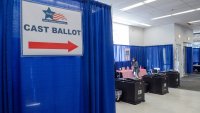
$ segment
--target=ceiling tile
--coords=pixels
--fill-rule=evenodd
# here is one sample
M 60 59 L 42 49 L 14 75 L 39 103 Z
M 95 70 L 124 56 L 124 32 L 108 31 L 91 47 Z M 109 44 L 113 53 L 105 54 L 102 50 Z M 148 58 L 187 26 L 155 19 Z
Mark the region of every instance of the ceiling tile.
M 138 7 L 132 9 L 124 12 L 122 11 L 120 11 L 120 9 L 142 1 L 145 1 L 143 0 L 97 0 L 108 4 L 111 4 L 112 8 L 113 16 L 116 17 L 126 18 L 127 19 L 145 23 L 150 24 L 154 26 L 165 24 L 179 23 L 182 24 L 186 25 L 189 21 L 200 20 L 200 11 L 196 11 L 191 13 L 184 14 L 162 19 L 152 21 L 151 19 L 155 17 L 162 16 L 170 14 L 184 11 L 189 10 L 196 8 L 200 8 L 200 0 L 158 0 L 154 2 Z M 199 26 L 198 24 L 195 26 Z M 192 27 L 194 26 L 196 25 L 192 25 Z

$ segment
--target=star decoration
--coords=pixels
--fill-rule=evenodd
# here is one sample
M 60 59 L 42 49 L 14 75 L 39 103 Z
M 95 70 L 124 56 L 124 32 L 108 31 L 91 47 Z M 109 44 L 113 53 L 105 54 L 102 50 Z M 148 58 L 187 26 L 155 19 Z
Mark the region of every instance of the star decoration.
M 45 19 L 49 18 L 52 19 L 53 19 L 53 15 L 56 13 L 52 11 L 51 10 L 48 6 L 48 9 L 47 10 L 43 10 L 43 11 L 45 14 Z

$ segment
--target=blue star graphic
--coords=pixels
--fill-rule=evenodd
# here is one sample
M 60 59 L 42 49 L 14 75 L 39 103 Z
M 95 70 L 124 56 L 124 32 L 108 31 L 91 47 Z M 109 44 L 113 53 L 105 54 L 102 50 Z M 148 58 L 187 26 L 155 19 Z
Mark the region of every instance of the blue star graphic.
M 47 10 L 43 10 L 43 11 L 45 14 L 45 19 L 49 18 L 52 19 L 53 19 L 53 15 L 56 13 L 52 11 L 51 10 L 48 6 L 48 9 Z

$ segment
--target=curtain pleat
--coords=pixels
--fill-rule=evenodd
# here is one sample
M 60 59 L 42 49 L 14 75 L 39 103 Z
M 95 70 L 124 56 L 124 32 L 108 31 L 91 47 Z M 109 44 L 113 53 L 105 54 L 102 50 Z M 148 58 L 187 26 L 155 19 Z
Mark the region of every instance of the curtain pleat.
M 193 64 L 199 64 L 200 62 L 200 48 L 193 48 Z
M 185 71 L 186 69 L 186 73 L 191 74 L 193 71 L 193 58 L 192 60 L 193 56 L 192 50 L 193 51 L 192 47 L 185 47 L 186 57 L 186 64 L 185 69 L 186 67 Z

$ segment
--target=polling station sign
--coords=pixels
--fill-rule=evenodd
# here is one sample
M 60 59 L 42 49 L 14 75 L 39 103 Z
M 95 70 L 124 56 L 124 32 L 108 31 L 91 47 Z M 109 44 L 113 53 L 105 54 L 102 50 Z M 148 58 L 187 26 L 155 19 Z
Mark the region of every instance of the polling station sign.
M 82 16 L 81 12 L 68 10 L 66 9 L 55 7 L 40 4 L 26 1 L 22 1 L 22 23 L 21 27 L 22 31 L 22 54 L 25 55 L 29 55 L 33 56 L 35 55 L 40 56 L 45 55 L 50 56 L 48 55 L 59 56 L 68 55 L 73 56 L 78 55 L 82 55 L 83 46 L 82 43 L 83 39 L 82 38 Z

